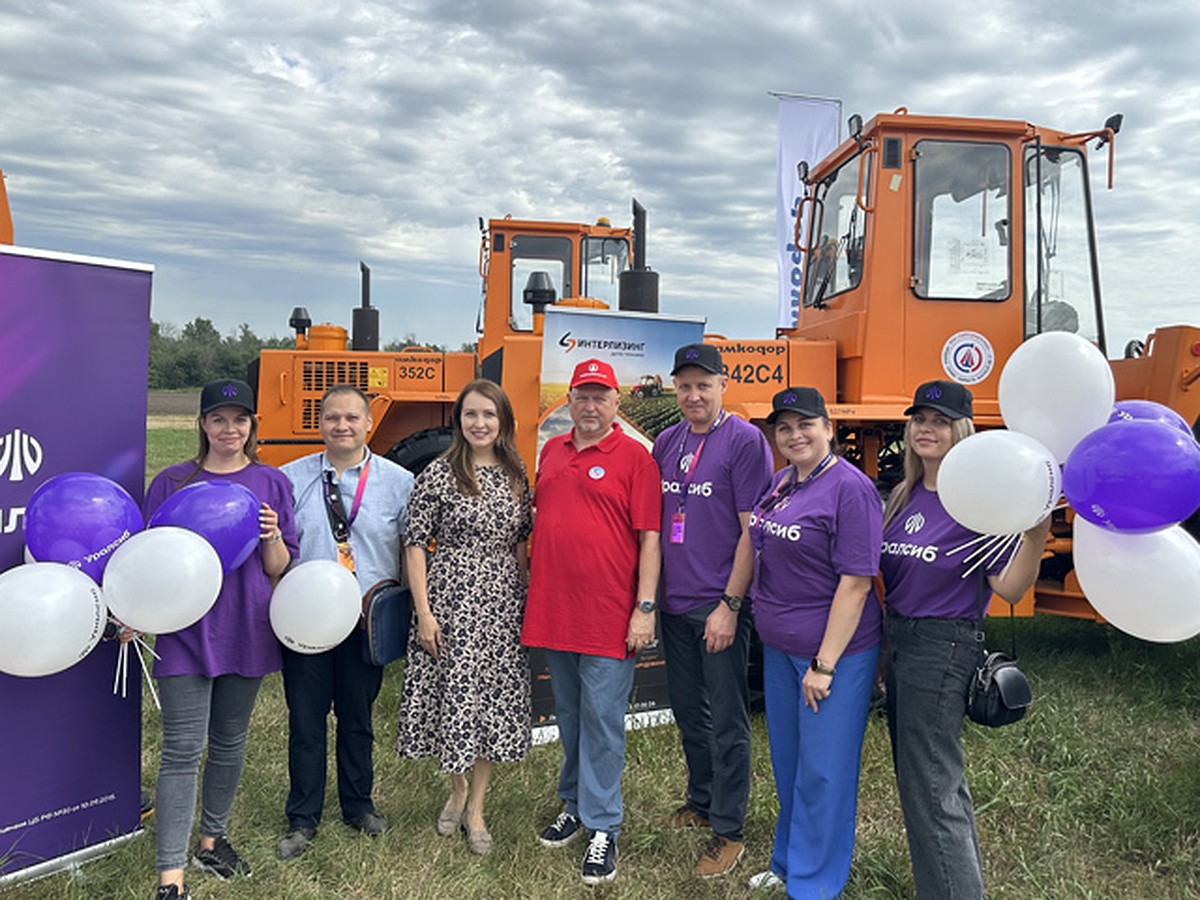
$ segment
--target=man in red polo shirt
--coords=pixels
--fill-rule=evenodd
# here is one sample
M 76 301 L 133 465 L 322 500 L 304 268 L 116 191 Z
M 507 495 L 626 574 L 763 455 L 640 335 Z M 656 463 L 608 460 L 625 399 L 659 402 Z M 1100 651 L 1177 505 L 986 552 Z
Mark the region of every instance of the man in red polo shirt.
M 544 846 L 565 846 L 586 829 L 591 836 L 583 858 L 582 879 L 588 885 L 612 880 L 616 873 L 617 839 L 623 815 L 621 788 L 625 748 L 624 718 L 634 674 L 634 656 L 654 639 L 657 579 L 659 572 L 661 485 L 657 466 L 644 446 L 625 434 L 616 422 L 620 391 L 611 365 L 591 358 L 575 367 L 568 394 L 568 409 L 575 427 L 570 433 L 547 440 L 540 456 L 534 501 L 536 509 L 530 583 L 522 636 L 525 645 L 545 648 L 563 753 L 558 789 L 564 809 L 539 836 Z

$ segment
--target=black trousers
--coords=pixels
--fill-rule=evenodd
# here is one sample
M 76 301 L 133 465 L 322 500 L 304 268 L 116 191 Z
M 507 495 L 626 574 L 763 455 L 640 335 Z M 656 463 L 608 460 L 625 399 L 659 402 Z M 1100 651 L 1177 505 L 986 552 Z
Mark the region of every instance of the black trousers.
M 320 822 L 325 796 L 327 752 L 326 723 L 331 707 L 336 718 L 336 756 L 338 795 L 343 817 L 352 818 L 375 811 L 372 800 L 373 778 L 373 742 L 372 707 L 382 685 L 383 668 L 362 661 L 362 633 L 356 628 L 345 641 L 330 651 L 309 655 L 283 649 L 283 680 L 289 715 L 288 760 L 290 787 L 285 809 L 291 828 L 316 828 Z
M 680 735 L 688 770 L 687 805 L 709 820 L 714 834 L 741 842 L 749 795 L 751 763 L 751 745 L 747 675 L 751 620 L 746 610 L 740 613 L 733 643 L 721 653 L 708 654 L 704 637 L 706 620 L 717 604 L 709 603 L 682 615 L 661 614 L 661 634 L 666 662 L 669 698 Z

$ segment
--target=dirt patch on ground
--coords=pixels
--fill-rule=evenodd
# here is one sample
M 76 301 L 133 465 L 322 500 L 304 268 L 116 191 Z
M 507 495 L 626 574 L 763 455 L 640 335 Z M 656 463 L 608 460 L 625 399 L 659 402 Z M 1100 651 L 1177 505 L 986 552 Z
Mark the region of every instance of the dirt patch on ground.
M 190 429 L 195 427 L 196 421 L 196 416 L 160 415 L 148 415 L 146 426 L 148 430 L 161 429 Z
M 150 390 L 148 394 L 148 416 L 156 417 L 161 416 L 184 416 L 191 420 L 187 424 L 193 424 L 199 408 L 199 390 Z

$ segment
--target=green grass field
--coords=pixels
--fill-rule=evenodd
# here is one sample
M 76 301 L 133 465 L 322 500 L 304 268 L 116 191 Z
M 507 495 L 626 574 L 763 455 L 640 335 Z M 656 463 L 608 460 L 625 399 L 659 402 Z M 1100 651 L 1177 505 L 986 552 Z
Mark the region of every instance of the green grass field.
M 1147 644 L 1095 623 L 1039 617 L 1016 623 L 1021 663 L 1034 685 L 1036 703 L 1023 722 L 992 732 L 969 724 L 964 741 L 984 852 L 990 898 L 1200 898 L 1200 641 L 1164 646 Z M 392 665 L 376 708 L 378 809 L 393 822 L 393 831 L 376 841 L 342 827 L 331 781 L 325 823 L 310 852 L 291 864 L 277 862 L 272 849 L 285 828 L 286 714 L 279 676 L 267 678 L 255 712 L 246 769 L 229 828 L 232 840 L 255 868 L 253 879 L 224 883 L 199 873 L 189 875 L 194 898 L 556 898 L 560 897 L 683 898 L 748 897 L 745 878 L 767 865 L 776 809 L 763 717 L 754 717 L 754 766 L 745 858 L 734 876 L 719 882 L 702 882 L 689 876 L 704 837 L 670 831 L 661 821 L 681 801 L 686 776 L 674 726 L 645 729 L 630 735 L 625 783 L 626 814 L 617 881 L 591 890 L 578 881 L 580 845 L 557 851 L 539 846 L 535 832 L 558 811 L 555 791 L 558 745 L 540 746 L 521 764 L 498 767 L 487 813 L 496 848 L 485 860 L 470 855 L 462 839 L 438 837 L 432 824 L 445 799 L 446 783 L 431 761 L 400 761 L 393 752 L 402 665 Z M 900 898 L 913 896 L 902 824 L 894 788 L 885 722 L 873 715 L 865 739 L 857 850 L 846 898 Z M 7 892 L 12 898 L 150 898 L 155 881 L 153 819 L 145 834 L 73 876 L 61 874 Z M 145 698 L 144 782 L 152 786 L 157 764 L 158 716 Z M 194 451 L 177 436 L 151 432 L 152 460 L 178 461 Z M 1009 624 L 993 624 L 993 645 L 1007 644 Z

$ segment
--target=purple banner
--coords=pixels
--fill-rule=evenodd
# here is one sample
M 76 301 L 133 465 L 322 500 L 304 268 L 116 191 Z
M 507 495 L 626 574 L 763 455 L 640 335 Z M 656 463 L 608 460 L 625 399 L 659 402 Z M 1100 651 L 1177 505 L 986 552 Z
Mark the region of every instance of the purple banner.
M 118 481 L 139 501 L 144 487 L 146 399 L 151 273 L 149 266 L 0 247 L 0 360 L 3 366 L 0 398 L 0 571 L 23 563 L 23 510 L 35 488 L 52 476 L 69 471 L 91 471 Z M 138 827 L 140 806 L 140 671 L 130 670 L 128 697 L 112 694 L 117 647 L 104 641 L 85 660 L 63 672 L 42 678 L 19 678 L 0 673 L 0 875 L 7 875 L 127 834 Z

